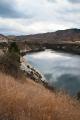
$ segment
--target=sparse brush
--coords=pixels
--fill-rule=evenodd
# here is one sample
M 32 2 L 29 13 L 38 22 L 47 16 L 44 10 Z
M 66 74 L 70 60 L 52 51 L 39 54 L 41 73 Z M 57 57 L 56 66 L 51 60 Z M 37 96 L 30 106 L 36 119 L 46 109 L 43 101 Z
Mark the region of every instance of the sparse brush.
M 79 120 L 80 118 L 80 104 L 75 100 L 74 100 L 67 95 L 64 94 L 60 92 L 61 93 L 53 93 L 51 92 L 47 89 L 41 85 L 29 79 L 23 84 L 19 82 L 12 77 L 11 76 L 0 73 L 0 120 Z

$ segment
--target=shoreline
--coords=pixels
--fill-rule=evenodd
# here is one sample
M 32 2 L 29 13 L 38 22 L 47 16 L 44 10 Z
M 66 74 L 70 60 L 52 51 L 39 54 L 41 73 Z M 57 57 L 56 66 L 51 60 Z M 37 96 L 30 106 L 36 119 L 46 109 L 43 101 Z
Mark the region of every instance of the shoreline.
M 21 67 L 19 68 L 23 71 L 26 76 L 27 77 L 28 77 L 32 80 L 42 85 L 49 90 L 53 91 L 57 91 L 56 90 L 54 87 L 50 86 L 48 82 L 41 73 L 37 70 L 30 64 L 26 61 L 24 57 L 21 57 L 21 61 L 20 59 L 21 63 Z
M 30 64 L 29 65 L 29 61 L 28 63 L 24 57 L 21 57 L 21 61 L 20 59 L 21 63 L 21 70 L 26 72 L 27 74 L 32 75 L 29 77 L 33 77 L 33 78 L 36 82 L 38 79 L 42 81 L 46 81 L 46 80 L 41 73 L 37 70 Z
M 77 52 L 72 50 L 73 51 L 67 50 L 58 49 L 48 48 L 44 48 L 46 49 L 43 49 L 39 50 L 41 49 L 36 50 L 32 50 L 31 48 L 31 50 L 27 50 L 24 52 L 20 53 L 22 57 L 23 56 L 25 56 L 28 52 L 28 54 L 33 53 L 41 52 L 47 50 L 48 49 L 58 52 L 60 52 L 68 54 L 76 55 L 80 55 L 80 52 L 78 50 Z

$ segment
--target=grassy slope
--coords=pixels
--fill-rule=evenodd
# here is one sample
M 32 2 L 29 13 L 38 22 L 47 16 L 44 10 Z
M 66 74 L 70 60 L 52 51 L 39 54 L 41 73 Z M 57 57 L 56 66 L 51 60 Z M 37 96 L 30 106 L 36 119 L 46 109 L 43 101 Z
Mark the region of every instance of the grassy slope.
M 21 81 L 17 80 L 17 81 L 13 78 L 4 74 L 0 73 L 0 120 L 79 120 L 80 118 L 80 108 L 79 103 L 78 103 L 67 96 L 62 94 L 62 93 L 57 94 L 53 93 L 52 93 L 39 84 L 36 83 L 31 80 L 27 79 L 26 82 L 22 83 Z

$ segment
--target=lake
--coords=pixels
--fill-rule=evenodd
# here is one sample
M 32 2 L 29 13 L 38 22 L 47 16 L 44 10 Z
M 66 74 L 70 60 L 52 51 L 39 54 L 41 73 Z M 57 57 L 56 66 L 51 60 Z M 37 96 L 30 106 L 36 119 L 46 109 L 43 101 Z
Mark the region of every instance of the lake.
M 41 72 L 50 85 L 56 87 L 57 89 L 61 89 L 67 91 L 70 95 L 75 96 L 80 90 L 80 57 L 79 55 L 75 55 L 64 53 L 54 51 L 50 50 L 45 50 L 45 51 L 33 53 L 27 54 L 25 57 L 28 62 L 35 68 Z

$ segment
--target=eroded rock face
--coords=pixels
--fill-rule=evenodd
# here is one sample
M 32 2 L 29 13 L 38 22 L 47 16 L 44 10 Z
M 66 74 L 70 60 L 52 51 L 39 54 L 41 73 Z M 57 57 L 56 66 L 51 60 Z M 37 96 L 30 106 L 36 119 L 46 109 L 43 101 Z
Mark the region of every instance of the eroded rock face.
M 4 55 L 4 53 L 2 49 L 0 49 L 0 56 Z
M 8 38 L 5 36 L 1 34 L 0 35 L 0 55 L 3 55 L 8 49 Z
M 0 43 L 8 43 L 8 38 L 5 36 L 1 34 L 0 35 Z
M 44 81 L 43 80 L 43 78 L 41 74 L 36 70 L 34 69 L 36 68 L 34 68 L 27 62 L 26 61 L 22 56 L 20 62 L 21 60 L 21 70 L 23 70 L 26 74 L 27 75 L 32 79 L 38 82 Z

